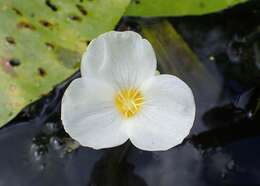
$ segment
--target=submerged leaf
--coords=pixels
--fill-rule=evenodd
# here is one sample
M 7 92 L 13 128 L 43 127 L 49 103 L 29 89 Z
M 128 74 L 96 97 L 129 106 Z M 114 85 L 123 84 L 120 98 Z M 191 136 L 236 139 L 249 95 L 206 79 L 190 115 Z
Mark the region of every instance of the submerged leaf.
M 113 29 L 116 24 L 124 12 L 130 0 L 110 0 L 104 1 L 100 0 L 90 1 L 66 0 L 36 0 L 32 1 L 10 0 L 0 0 L 0 20 L 1 24 L 0 31 L 0 76 L 1 80 L 0 87 L 0 127 L 14 117 L 23 107 L 39 98 L 40 96 L 49 92 L 52 88 L 55 85 L 68 77 L 78 69 L 82 51 L 84 51 L 89 40 L 102 33 Z
M 196 109 L 196 119 L 195 124 L 191 133 L 196 133 L 205 129 L 201 122 L 202 122 L 202 114 L 218 101 L 221 90 L 221 84 L 214 75 L 213 76 L 198 58 L 188 45 L 168 21 L 162 20 L 163 21 L 148 22 L 144 22 L 146 21 L 140 23 L 142 32 L 145 38 L 149 40 L 154 48 L 157 56 L 159 69 L 161 73 L 173 74 L 177 76 L 186 82 L 190 86 L 193 91 L 195 97 L 196 107 L 199 109 Z
M 131 16 L 173 16 L 196 15 L 200 15 L 204 14 L 211 13 L 225 9 L 240 3 L 246 2 L 248 0 L 162 0 L 133 0 L 127 10 L 126 15 Z

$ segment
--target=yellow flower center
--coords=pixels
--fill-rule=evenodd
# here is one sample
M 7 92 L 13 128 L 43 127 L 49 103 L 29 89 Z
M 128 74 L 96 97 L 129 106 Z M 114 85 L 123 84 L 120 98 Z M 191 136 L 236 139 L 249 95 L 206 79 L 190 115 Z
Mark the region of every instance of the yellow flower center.
M 116 107 L 121 114 L 126 118 L 129 118 L 133 116 L 140 111 L 142 105 L 144 101 L 144 99 L 142 94 L 138 89 L 132 88 L 128 88 L 130 89 L 123 89 L 119 91 L 115 98 L 115 103 Z

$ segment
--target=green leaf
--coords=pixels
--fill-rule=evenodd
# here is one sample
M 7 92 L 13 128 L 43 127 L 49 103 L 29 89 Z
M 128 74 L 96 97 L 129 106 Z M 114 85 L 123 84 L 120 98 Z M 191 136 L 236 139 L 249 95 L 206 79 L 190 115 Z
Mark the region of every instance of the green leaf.
M 55 85 L 68 77 L 78 69 L 82 52 L 84 51 L 88 42 L 93 38 L 102 33 L 113 29 L 123 14 L 130 0 L 47 0 L 30 0 L 26 1 L 20 0 L 0 0 L 0 76 L 1 80 L 0 87 L 0 127 L 11 119 L 24 107 L 50 91 Z
M 129 6 L 127 10 L 125 15 L 132 16 L 174 16 L 195 15 L 199 15 L 216 12 L 230 7 L 236 5 L 236 4 L 245 2 L 248 0 L 133 0 L 131 4 Z

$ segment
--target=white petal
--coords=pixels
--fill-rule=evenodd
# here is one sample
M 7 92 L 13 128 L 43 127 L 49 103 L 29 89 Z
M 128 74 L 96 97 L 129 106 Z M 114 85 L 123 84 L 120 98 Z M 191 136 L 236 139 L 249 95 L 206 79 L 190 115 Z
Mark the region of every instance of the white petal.
M 156 150 L 166 150 L 181 143 L 188 134 L 193 124 L 195 116 L 195 107 L 194 98 L 191 89 L 181 80 L 175 76 L 167 75 L 159 75 L 147 80 L 142 87 L 145 101 L 140 113 L 128 123 L 128 131 L 131 142 L 138 148 L 151 151 Z
M 112 147 L 119 145 L 125 142 L 128 138 L 127 134 L 126 134 L 122 120 L 114 105 L 114 95 L 115 93 L 112 87 L 108 84 L 102 81 L 96 79 L 90 78 L 80 78 L 75 80 L 70 84 L 65 93 L 62 100 L 62 105 L 61 116 L 64 127 L 67 133 L 73 138 L 78 141 L 81 145 L 91 147 L 97 149 Z
M 106 80 L 111 81 L 118 87 L 122 88 L 132 86 L 138 87 L 145 79 L 152 77 L 155 73 L 156 69 L 156 59 L 154 51 L 150 43 L 146 40 L 141 38 L 141 36 L 135 32 L 129 31 L 121 32 L 113 31 L 101 35 L 92 41 L 88 47 L 87 50 L 83 56 L 81 64 L 81 72 L 82 76 L 92 77 L 97 78 L 102 78 Z

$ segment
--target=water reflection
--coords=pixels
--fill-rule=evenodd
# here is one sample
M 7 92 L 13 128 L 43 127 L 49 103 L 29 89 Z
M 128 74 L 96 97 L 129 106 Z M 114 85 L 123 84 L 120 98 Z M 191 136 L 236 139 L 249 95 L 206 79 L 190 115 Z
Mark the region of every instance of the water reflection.
M 97 161 L 93 169 L 88 186 L 105 186 L 103 185 L 110 186 L 147 186 L 147 185 L 143 178 L 137 174 L 135 172 L 135 166 L 127 160 L 130 149 L 132 148 L 130 142 L 129 142 L 119 147 L 109 150 L 107 150 L 99 161 Z
M 166 152 L 143 152 L 136 149 L 132 152 L 130 158 L 129 156 L 129 161 L 133 163 L 136 167 L 136 173 L 143 177 L 149 186 L 168 185 L 181 185 L 185 186 L 194 185 L 206 185 L 203 176 L 203 158 L 201 152 L 197 149 L 191 144 L 187 142 L 187 144 L 179 146 L 170 150 Z

